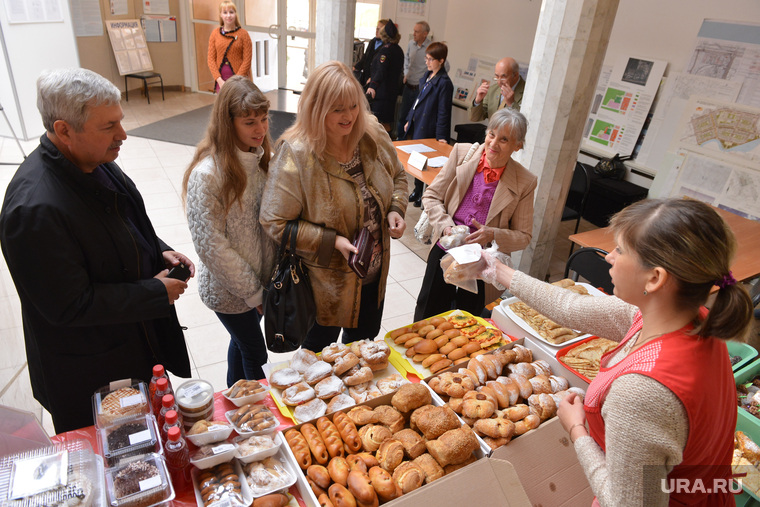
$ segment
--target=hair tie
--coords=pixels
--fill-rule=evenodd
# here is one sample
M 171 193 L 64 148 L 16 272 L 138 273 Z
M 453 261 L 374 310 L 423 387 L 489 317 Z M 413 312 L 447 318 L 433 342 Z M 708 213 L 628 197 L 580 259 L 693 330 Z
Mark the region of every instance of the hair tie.
M 729 286 L 737 284 L 737 280 L 732 276 L 732 272 L 730 270 L 729 273 L 716 281 L 715 283 L 721 290 Z

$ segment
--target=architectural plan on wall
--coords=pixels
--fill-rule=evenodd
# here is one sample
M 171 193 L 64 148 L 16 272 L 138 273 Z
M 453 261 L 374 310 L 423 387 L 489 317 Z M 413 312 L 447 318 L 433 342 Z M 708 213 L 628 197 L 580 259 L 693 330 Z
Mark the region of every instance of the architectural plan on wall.
M 667 63 L 663 61 L 646 58 L 622 57 L 613 67 L 606 85 L 597 92 L 593 101 L 590 116 L 584 131 L 583 144 L 590 149 L 611 156 L 618 153 L 624 156 L 631 154 L 652 105 Z
M 683 157 L 675 184 L 670 191 L 670 196 L 675 197 L 688 196 L 727 210 L 749 219 L 760 220 L 760 173 L 747 167 L 719 160 L 686 150 L 680 150 L 679 154 Z
M 687 103 L 692 96 L 707 96 L 723 102 L 734 102 L 737 97 L 742 86 L 742 81 L 728 81 L 710 77 L 681 73 L 676 73 L 666 78 L 664 87 L 660 93 L 662 97 L 657 106 L 641 150 L 636 158 L 637 163 L 649 167 L 656 173 L 661 167 L 665 153 L 671 143 L 671 138 L 677 127 Z
M 703 155 L 732 163 L 745 164 L 756 167 L 760 167 L 760 109 L 734 103 L 720 102 L 705 98 L 692 97 L 685 107 L 674 137 L 671 142 L 670 150 L 675 151 L 682 147 Z
M 760 108 L 760 38 L 760 25 L 712 20 L 704 20 L 699 32 L 695 48 L 686 69 L 687 73 L 727 80 L 742 82 L 742 87 L 736 102 L 742 104 Z

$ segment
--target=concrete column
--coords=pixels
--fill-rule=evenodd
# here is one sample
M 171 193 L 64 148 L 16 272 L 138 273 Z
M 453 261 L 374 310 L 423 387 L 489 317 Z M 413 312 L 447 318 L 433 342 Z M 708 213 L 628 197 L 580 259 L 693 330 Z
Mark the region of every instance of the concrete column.
M 529 125 L 524 149 L 514 156 L 539 178 L 536 194 L 532 242 L 523 252 L 519 262 L 520 270 L 542 279 L 548 271 L 552 252 L 564 205 L 596 83 L 603 63 L 619 0 L 544 0 L 536 33 L 521 111 L 528 117 Z
M 351 67 L 353 56 L 353 40 L 356 6 L 356 0 L 318 0 L 317 5 L 316 20 L 315 67 L 330 60 L 338 60 Z

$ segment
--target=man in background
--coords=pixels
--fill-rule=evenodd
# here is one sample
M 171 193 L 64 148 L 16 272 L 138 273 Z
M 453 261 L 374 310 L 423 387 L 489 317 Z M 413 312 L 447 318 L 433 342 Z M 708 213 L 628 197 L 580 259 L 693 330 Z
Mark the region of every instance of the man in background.
M 504 57 L 496 63 L 494 73 L 493 84 L 484 80 L 477 89 L 475 97 L 469 109 L 470 121 L 476 122 L 486 119 L 498 110 L 509 107 L 519 110 L 523 97 L 525 82 L 519 75 L 519 64 L 512 57 Z
M 388 20 L 386 19 L 380 19 L 376 27 L 375 37 L 370 40 L 367 44 L 367 47 L 361 59 L 353 67 L 354 74 L 366 91 L 371 74 L 370 68 L 375 55 L 377 51 L 383 44 L 380 35 L 380 31 L 386 24 Z
M 114 380 L 128 378 L 150 380 L 152 365 L 160 363 L 180 377 L 192 376 L 186 346 L 173 304 L 187 288 L 186 280 L 168 277 L 168 268 L 183 263 L 194 276 L 194 264 L 185 256 L 174 251 L 157 237 L 135 184 L 114 162 L 126 137 L 122 124 L 121 91 L 109 81 L 92 71 L 77 68 L 47 71 L 37 80 L 38 106 L 46 130 L 39 145 L 19 167 L 8 186 L 0 216 L 0 245 L 20 298 L 29 374 L 34 397 L 51 413 L 56 433 L 93 425 L 92 394 Z
M 425 61 L 426 49 L 429 45 L 431 41 L 428 37 L 430 30 L 429 24 L 424 21 L 419 21 L 414 25 L 413 34 L 413 38 L 409 41 L 404 60 L 402 101 L 397 122 L 397 136 L 399 140 L 404 139 L 405 134 L 404 129 L 406 118 L 419 93 L 419 81 L 424 75 L 427 69 Z

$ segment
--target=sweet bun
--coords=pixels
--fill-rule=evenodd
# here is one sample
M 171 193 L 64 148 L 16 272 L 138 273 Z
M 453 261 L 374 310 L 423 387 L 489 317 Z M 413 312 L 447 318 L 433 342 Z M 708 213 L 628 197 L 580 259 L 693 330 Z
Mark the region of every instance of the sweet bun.
M 374 374 L 371 368 L 367 366 L 362 366 L 357 372 L 347 376 L 343 378 L 343 382 L 348 386 L 352 386 L 368 382 L 372 380 Z
M 290 362 L 290 367 L 302 374 L 305 372 L 308 367 L 319 360 L 316 354 L 311 350 L 300 348 L 294 354 Z
M 390 430 L 382 425 L 370 425 L 362 426 L 359 430 L 359 437 L 361 438 L 364 451 L 369 452 L 375 452 L 385 440 L 391 438 L 392 434 Z
M 400 488 L 403 494 L 406 494 L 422 486 L 424 483 L 426 477 L 424 472 L 420 466 L 411 461 L 406 461 L 397 466 L 392 475 L 394 481 Z
M 358 505 L 378 505 L 378 499 L 377 494 L 370 481 L 369 475 L 355 470 L 349 472 L 347 483 L 349 490 L 356 500 Z
M 379 405 L 374 410 L 378 417 L 378 423 L 388 428 L 393 434 L 403 429 L 405 425 L 405 417 L 397 410 L 395 408 L 388 405 Z
M 376 457 L 381 467 L 391 473 L 392 473 L 399 464 L 403 461 L 405 450 L 403 444 L 399 441 L 393 438 L 389 438 L 381 444 L 376 453 Z
M 291 406 L 296 406 L 307 402 L 315 398 L 315 394 L 314 389 L 305 382 L 301 382 L 289 387 L 282 392 L 281 396 L 284 403 Z
M 282 493 L 273 493 L 258 498 L 253 501 L 252 507 L 283 507 L 287 506 L 290 501 L 289 497 Z
M 347 479 L 350 468 L 346 459 L 337 455 L 336 457 L 332 458 L 327 465 L 327 471 L 334 482 L 345 486 L 347 483 Z
M 410 459 L 414 459 L 427 452 L 425 444 L 425 440 L 419 433 L 409 428 L 407 428 L 393 434 L 392 438 L 398 441 L 403 445 L 405 454 Z
M 268 380 L 271 386 L 280 389 L 285 389 L 302 381 L 303 377 L 299 372 L 292 368 L 286 367 L 273 372 Z
M 294 416 L 297 421 L 309 421 L 325 415 L 327 407 L 327 404 L 321 399 L 316 398 L 298 406 L 294 409 Z
M 349 352 L 349 349 L 345 344 L 335 342 L 325 347 L 322 351 L 321 356 L 322 360 L 332 363 L 339 357 Z
M 318 382 L 314 387 L 316 397 L 320 399 L 329 399 L 339 394 L 343 393 L 346 389 L 345 385 L 341 379 L 331 374 Z
M 428 405 L 432 403 L 432 397 L 428 388 L 422 383 L 410 383 L 401 386 L 391 399 L 391 404 L 398 410 L 403 413 L 409 412 L 424 405 Z
M 354 398 L 346 394 L 342 393 L 337 395 L 330 400 L 327 405 L 326 413 L 331 413 L 336 412 L 340 410 L 346 409 L 356 405 L 356 402 Z
M 338 429 L 345 444 L 348 451 L 352 453 L 358 452 L 362 447 L 362 443 L 355 425 L 351 419 L 343 411 L 337 411 L 333 417 L 333 422 Z
M 455 412 L 449 406 L 445 405 L 439 407 L 428 405 L 415 410 L 412 414 L 410 420 L 410 425 L 414 428 L 416 428 L 429 440 L 435 439 L 442 435 L 449 430 L 459 428 L 461 423 Z
M 438 463 L 429 453 L 425 452 L 412 461 L 421 468 L 425 474 L 425 483 L 428 484 L 436 480 L 444 475 L 444 470 Z
M 390 501 L 402 495 L 401 489 L 386 470 L 378 466 L 374 466 L 369 469 L 368 474 L 371 483 L 381 501 L 386 502 Z
M 349 410 L 346 414 L 356 426 L 363 426 L 369 424 L 376 424 L 379 420 L 377 415 L 372 408 L 364 405 L 360 405 Z
M 479 446 L 478 441 L 476 436 L 470 427 L 465 425 L 459 428 L 447 431 L 437 439 L 426 442 L 428 451 L 442 467 L 452 464 L 459 464 L 470 458 L 472 454 Z
M 389 394 L 395 392 L 403 385 L 410 382 L 403 378 L 398 372 L 387 377 L 377 380 L 377 386 L 382 394 Z
M 350 454 L 346 456 L 346 460 L 349 466 L 349 470 L 352 471 L 356 470 L 361 472 L 365 474 L 368 472 L 368 468 L 366 464 L 362 458 L 356 454 Z
M 308 478 L 312 480 L 315 484 L 324 490 L 327 490 L 332 482 L 332 479 L 326 467 L 317 464 L 313 464 L 306 469 L 306 474 Z
M 356 500 L 346 487 L 340 484 L 334 483 L 336 484 L 331 485 L 328 491 L 329 497 L 335 507 L 356 507 L 357 505 Z
M 333 372 L 332 366 L 328 363 L 324 361 L 318 361 L 309 366 L 303 375 L 303 378 L 308 384 L 313 386 L 322 380 L 331 376 Z
M 318 502 L 320 506 L 321 507 L 335 507 L 335 504 L 330 500 L 329 496 L 326 492 L 318 496 Z
M 338 376 L 342 375 L 350 369 L 355 366 L 359 364 L 359 358 L 353 352 L 349 352 L 345 354 L 336 358 L 333 364 L 333 373 Z

